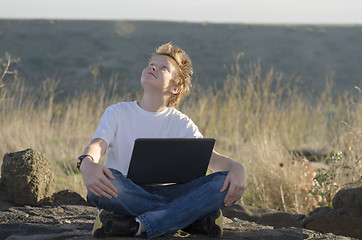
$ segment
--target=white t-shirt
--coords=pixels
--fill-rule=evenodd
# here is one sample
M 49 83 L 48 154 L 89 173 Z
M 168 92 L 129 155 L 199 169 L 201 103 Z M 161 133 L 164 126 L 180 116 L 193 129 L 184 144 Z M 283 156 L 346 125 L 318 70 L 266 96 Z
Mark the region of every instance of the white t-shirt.
M 122 174 L 127 175 L 135 139 L 140 138 L 201 138 L 203 137 L 198 128 L 186 115 L 174 108 L 167 108 L 160 112 L 149 112 L 144 110 L 138 106 L 137 102 L 120 102 L 108 107 L 101 118 L 97 129 L 92 139 L 97 138 L 103 139 L 107 144 L 109 151 L 105 164 L 108 168 L 112 168 L 121 172 Z

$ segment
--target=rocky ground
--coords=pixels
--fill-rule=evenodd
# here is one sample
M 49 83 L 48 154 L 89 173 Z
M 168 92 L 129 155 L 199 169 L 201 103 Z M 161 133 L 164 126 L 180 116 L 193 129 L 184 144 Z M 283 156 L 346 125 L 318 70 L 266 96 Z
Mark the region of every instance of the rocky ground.
M 54 206 L 32 207 L 28 206 L 20 207 L 11 207 L 0 212 L 0 239 L 13 240 L 20 240 L 27 239 L 29 240 L 52 239 L 56 240 L 61 239 L 94 239 L 90 234 L 93 222 L 97 212 L 96 208 L 90 206 L 80 205 L 62 205 L 58 206 Z M 291 227 L 287 228 L 275 229 L 270 226 L 266 226 L 249 221 L 243 220 L 235 216 L 231 216 L 226 213 L 224 218 L 225 226 L 224 239 L 282 239 L 350 239 L 352 238 L 341 236 L 337 236 L 331 233 L 324 234 L 307 229 Z M 205 239 L 208 237 L 201 235 L 190 235 L 180 231 L 173 236 L 176 238 L 188 238 Z M 225 212 L 233 211 L 232 208 Z
M 52 192 L 53 184 L 52 172 L 46 159 L 40 154 L 32 150 L 24 151 L 5 155 L 1 169 L 0 190 L 0 240 L 29 240 L 94 239 L 91 235 L 92 226 L 98 210 L 89 204 L 77 193 L 67 190 L 61 191 L 56 193 Z M 234 205 L 223 210 L 224 218 L 224 239 L 246 239 L 250 240 L 269 239 L 287 240 L 302 239 L 362 239 L 362 187 L 342 189 L 335 196 L 333 200 L 333 208 L 318 208 L 306 216 L 301 214 L 293 214 L 266 209 L 261 209 L 243 205 Z M 192 235 L 179 231 L 173 238 L 207 239 L 206 235 Z
M 85 200 L 81 201 L 80 196 L 67 190 L 65 194 L 61 194 L 68 200 L 63 202 L 57 199 L 57 203 L 49 206 L 41 206 L 37 207 L 29 206 L 24 206 L 20 207 L 5 201 L 1 200 L 0 217 L 0 239 L 13 240 L 46 240 L 51 239 L 55 240 L 64 239 L 94 239 L 90 234 L 95 217 L 97 213 L 96 207 L 88 206 Z M 250 240 L 269 239 L 287 240 L 300 239 L 354 239 L 349 237 L 335 235 L 331 233 L 323 233 L 298 227 L 283 227 L 280 225 L 297 225 L 302 223 L 301 216 L 283 213 L 279 213 L 266 209 L 259 209 L 245 206 L 235 205 L 224 210 L 224 239 L 246 239 Z M 180 231 L 174 235 L 174 238 L 208 239 L 205 235 L 190 235 L 184 232 Z M 262 225 L 269 221 L 268 216 L 274 215 L 274 225 L 276 223 L 281 226 L 272 226 Z M 68 205 L 69 200 L 81 205 Z

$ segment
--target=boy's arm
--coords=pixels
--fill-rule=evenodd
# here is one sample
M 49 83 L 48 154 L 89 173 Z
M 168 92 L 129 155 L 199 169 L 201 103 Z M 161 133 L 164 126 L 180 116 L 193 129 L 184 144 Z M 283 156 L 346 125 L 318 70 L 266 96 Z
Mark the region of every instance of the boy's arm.
M 246 170 L 245 166 L 241 163 L 233 160 L 229 158 L 218 153 L 214 150 L 211 157 L 209 165 L 210 169 L 215 172 L 220 171 L 229 171 L 229 172 L 225 179 L 224 184 L 220 192 L 223 192 L 228 189 L 228 191 L 224 201 L 225 206 L 229 206 L 241 197 L 244 192 L 247 185 L 247 177 Z
M 89 155 L 93 158 L 87 157 L 84 158 L 81 164 L 80 169 L 83 175 L 83 178 L 85 185 L 89 191 L 95 195 L 100 197 L 115 198 L 117 197 L 117 189 L 109 180 L 106 175 L 111 179 L 115 179 L 111 171 L 107 167 L 103 165 L 98 163 L 102 156 L 105 152 L 107 148 L 107 144 L 104 140 L 99 138 L 94 138 L 91 142 L 85 149 L 83 152 L 83 155 Z

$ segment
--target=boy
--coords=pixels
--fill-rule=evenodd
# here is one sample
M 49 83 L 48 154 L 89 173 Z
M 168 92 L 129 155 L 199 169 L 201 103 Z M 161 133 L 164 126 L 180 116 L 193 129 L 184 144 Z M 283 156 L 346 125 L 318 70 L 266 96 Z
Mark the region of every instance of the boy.
M 186 53 L 178 47 L 168 43 L 159 47 L 153 55 L 147 67 L 142 71 L 141 82 L 144 92 L 142 99 L 138 102 L 120 102 L 107 108 L 90 143 L 78 159 L 77 164 L 83 175 L 83 179 L 88 191 L 89 198 L 100 210 L 94 224 L 92 233 L 94 237 L 117 236 L 133 236 L 145 233 L 149 239 L 166 234 L 171 234 L 180 229 L 184 229 L 191 233 L 204 233 L 211 237 L 222 237 L 222 219 L 221 208 L 229 206 L 241 197 L 246 187 L 246 170 L 244 165 L 218 153 L 214 150 L 211 157 L 209 167 L 215 173 L 199 178 L 188 183 L 163 186 L 138 186 L 126 178 L 134 142 L 136 138 L 201 138 L 202 136 L 197 127 L 188 117 L 174 108 L 178 103 L 189 91 L 193 71 L 190 59 Z M 109 153 L 104 165 L 97 163 L 108 147 Z

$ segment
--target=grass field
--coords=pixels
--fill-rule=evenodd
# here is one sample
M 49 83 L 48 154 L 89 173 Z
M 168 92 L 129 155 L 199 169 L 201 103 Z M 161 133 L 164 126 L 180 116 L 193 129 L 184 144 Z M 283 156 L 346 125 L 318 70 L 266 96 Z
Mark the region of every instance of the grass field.
M 323 167 L 327 171 L 337 173 L 335 177 L 324 180 L 326 190 L 331 190 L 330 195 L 340 188 L 346 186 L 362 186 L 362 132 L 362 93 L 356 88 L 336 96 L 332 78 L 328 81 L 320 95 L 312 101 L 303 94 L 295 83 L 296 79 L 285 81 L 285 77 L 272 69 L 263 69 L 258 62 L 241 65 L 238 56 L 232 65 L 222 87 L 207 87 L 197 84 L 193 85 L 192 94 L 180 104 L 180 110 L 190 116 L 206 137 L 215 137 L 217 141 L 216 150 L 244 163 L 248 170 L 248 187 L 243 199 L 245 204 L 293 212 L 306 213 L 314 208 L 327 197 L 323 194 L 313 195 L 307 192 L 311 189 L 318 168 Z M 106 107 L 119 101 L 139 99 L 141 92 L 129 90 L 116 74 L 105 84 L 98 84 L 90 90 L 56 102 L 58 80 L 50 78 L 45 79 L 35 93 L 27 91 L 17 73 L 8 73 L 6 81 L 0 78 L 0 157 L 7 153 L 32 148 L 36 149 L 50 159 L 55 172 L 57 190 L 68 188 L 76 191 L 85 197 L 86 193 L 81 174 L 76 169 L 75 160 L 89 142 Z M 347 164 L 351 169 L 338 169 L 335 164 L 327 163 L 324 158 L 314 154 L 320 161 L 311 164 L 305 157 L 299 156 L 295 150 L 304 150 L 328 155 L 331 150 L 344 153 L 338 164 Z M 7 62 L 3 60 L 0 77 L 6 68 Z

